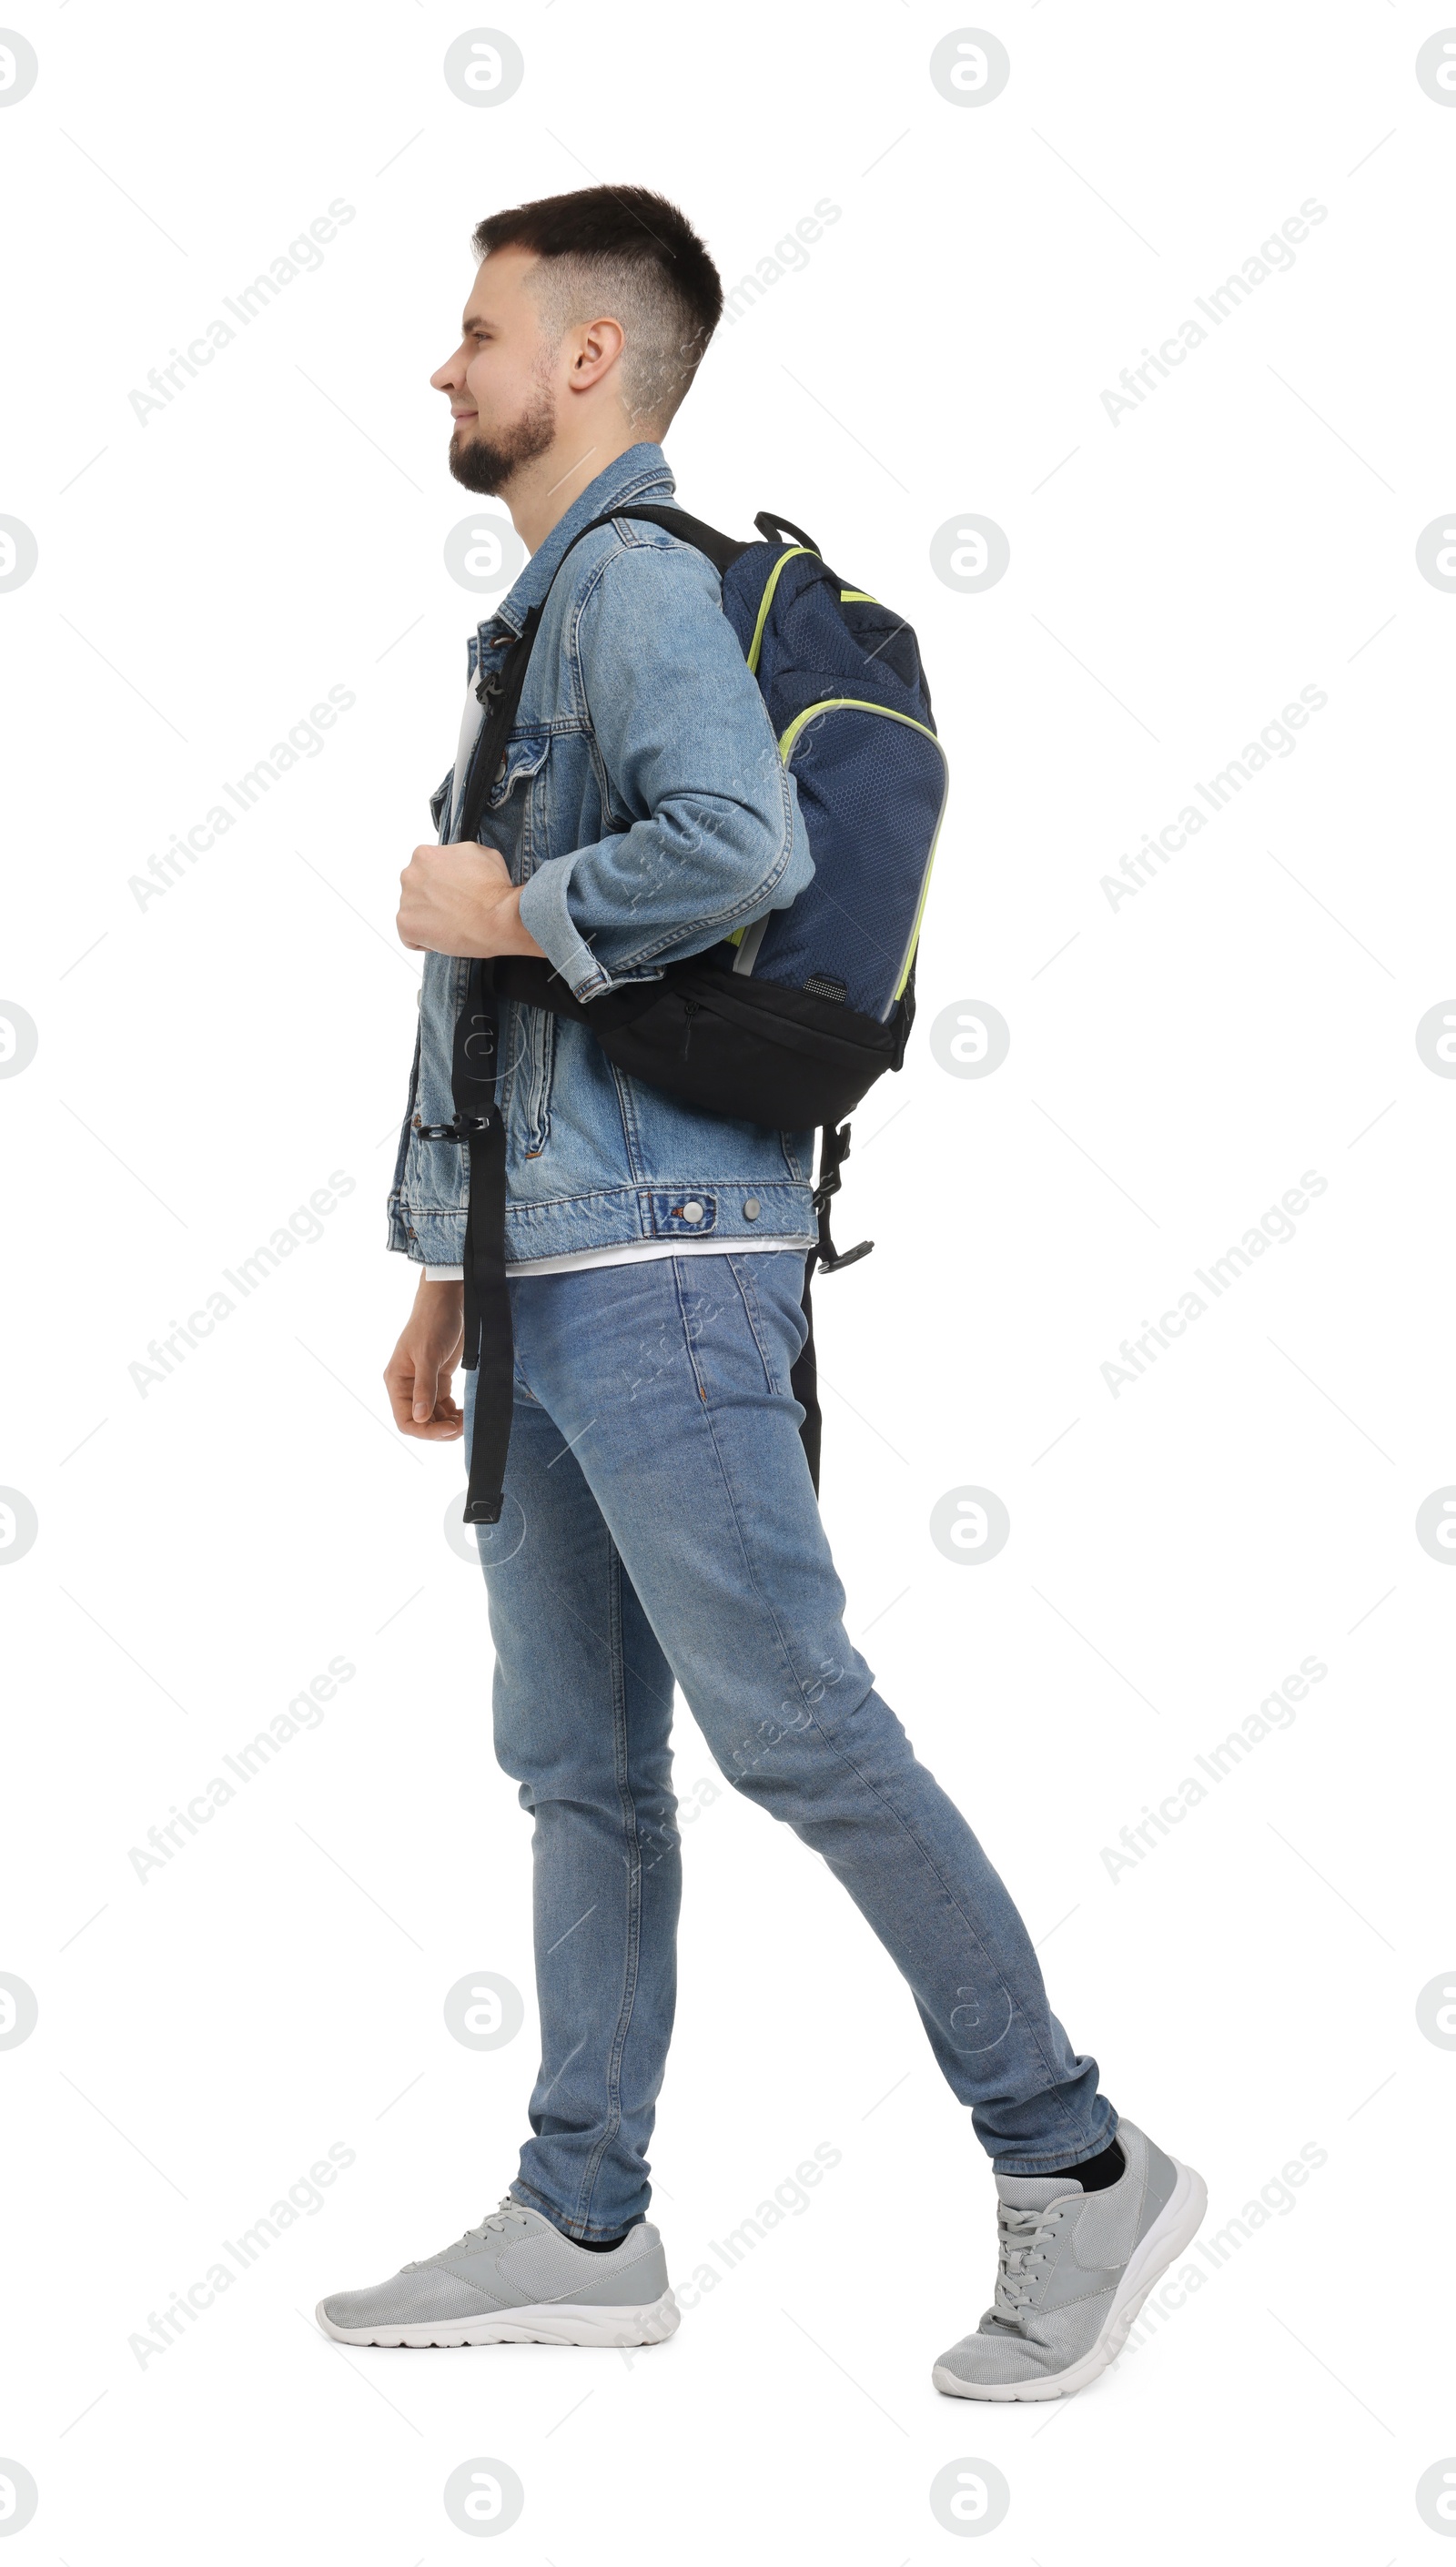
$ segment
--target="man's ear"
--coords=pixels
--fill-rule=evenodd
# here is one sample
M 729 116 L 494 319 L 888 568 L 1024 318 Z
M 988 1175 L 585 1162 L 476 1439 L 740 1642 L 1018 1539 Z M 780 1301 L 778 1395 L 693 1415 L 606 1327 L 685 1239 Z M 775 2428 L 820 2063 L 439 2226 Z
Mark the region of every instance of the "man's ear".
M 572 334 L 574 345 L 569 366 L 568 387 L 572 392 L 586 392 L 598 385 L 616 364 L 625 342 L 625 334 L 620 323 L 608 316 L 583 324 Z

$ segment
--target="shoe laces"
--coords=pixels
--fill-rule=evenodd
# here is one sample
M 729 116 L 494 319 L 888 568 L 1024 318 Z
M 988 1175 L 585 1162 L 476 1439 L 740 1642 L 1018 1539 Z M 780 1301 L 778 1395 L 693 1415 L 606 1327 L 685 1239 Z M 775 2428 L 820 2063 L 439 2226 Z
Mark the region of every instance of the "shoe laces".
M 490 2232 L 505 2233 L 514 2225 L 523 2224 L 530 2215 L 523 2205 L 508 2194 L 503 2196 L 495 2211 L 485 2215 L 475 2227 L 465 2232 L 465 2237 L 482 2239 Z
M 524 2207 L 508 2194 L 503 2196 L 495 2211 L 485 2214 L 476 2226 L 465 2231 L 458 2243 L 462 2245 L 484 2241 L 488 2233 L 507 2234 L 514 2225 L 523 2225 L 530 2215 Z M 418 2261 L 402 2267 L 405 2272 L 423 2268 Z
M 1003 2201 L 999 2206 L 999 2268 L 995 2294 L 996 2313 L 1009 2323 L 1018 2324 L 1049 2262 L 1047 2247 L 1058 2229 L 1066 2205 L 1064 2199 L 1042 2208 L 1022 2208 Z

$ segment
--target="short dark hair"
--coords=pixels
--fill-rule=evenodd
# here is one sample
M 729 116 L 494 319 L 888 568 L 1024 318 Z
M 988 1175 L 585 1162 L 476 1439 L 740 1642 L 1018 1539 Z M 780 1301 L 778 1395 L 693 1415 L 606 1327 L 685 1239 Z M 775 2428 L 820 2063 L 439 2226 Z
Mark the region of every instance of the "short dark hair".
M 623 389 L 630 415 L 666 426 L 685 396 L 722 314 L 724 297 L 720 273 L 700 236 L 677 206 L 645 187 L 598 185 L 530 202 L 487 216 L 471 236 L 478 257 L 512 246 L 533 252 L 545 265 L 539 288 L 548 324 L 559 331 L 600 311 L 602 296 L 611 296 L 627 335 L 623 356 Z

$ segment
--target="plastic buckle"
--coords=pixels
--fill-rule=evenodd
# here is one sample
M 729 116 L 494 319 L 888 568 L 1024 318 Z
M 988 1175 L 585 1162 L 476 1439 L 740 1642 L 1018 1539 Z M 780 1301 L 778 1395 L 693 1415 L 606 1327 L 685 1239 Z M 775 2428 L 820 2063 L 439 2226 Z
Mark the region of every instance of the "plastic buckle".
M 472 1131 L 484 1131 L 490 1129 L 491 1117 L 488 1111 L 482 1114 L 456 1115 L 450 1122 L 435 1125 L 421 1124 L 415 1127 L 419 1138 L 464 1142 Z

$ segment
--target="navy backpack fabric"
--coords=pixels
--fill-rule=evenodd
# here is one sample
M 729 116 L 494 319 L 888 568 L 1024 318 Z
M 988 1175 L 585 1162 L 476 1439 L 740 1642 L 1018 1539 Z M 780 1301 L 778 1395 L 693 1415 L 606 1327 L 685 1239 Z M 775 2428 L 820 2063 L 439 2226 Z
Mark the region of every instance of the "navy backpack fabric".
M 884 1024 L 904 1002 L 947 787 L 947 774 L 914 633 L 904 620 L 832 571 L 805 537 L 787 546 L 771 540 L 744 547 L 724 573 L 723 604 L 763 695 L 785 762 L 792 772 L 815 866 L 815 878 L 791 907 L 740 933 L 735 969 L 758 982 L 812 992 Z

